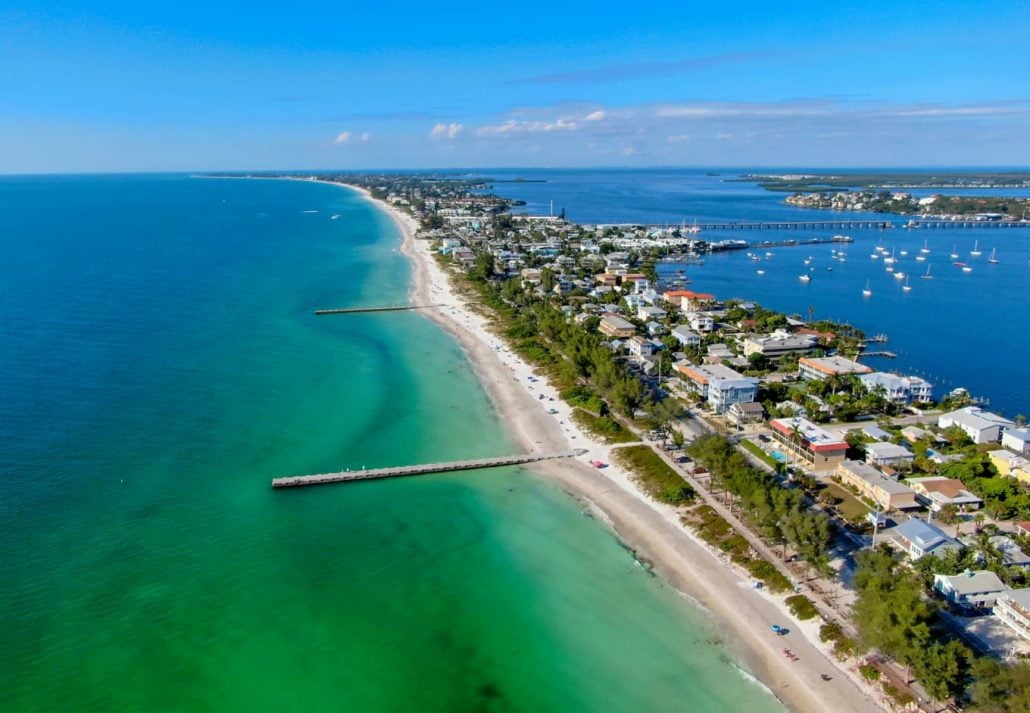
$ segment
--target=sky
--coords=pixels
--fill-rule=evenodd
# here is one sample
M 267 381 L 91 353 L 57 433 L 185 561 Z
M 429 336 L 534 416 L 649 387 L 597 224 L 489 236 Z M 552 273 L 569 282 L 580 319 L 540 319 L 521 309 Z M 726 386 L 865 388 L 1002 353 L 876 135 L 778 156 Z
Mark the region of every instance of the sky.
M 436 2 L 221 2 L 0 2 L 0 173 L 488 167 L 693 166 L 867 167 L 872 166 L 1030 166 L 1030 54 L 1022 45 L 1030 3 L 957 1 L 919 2 L 696 2 Z

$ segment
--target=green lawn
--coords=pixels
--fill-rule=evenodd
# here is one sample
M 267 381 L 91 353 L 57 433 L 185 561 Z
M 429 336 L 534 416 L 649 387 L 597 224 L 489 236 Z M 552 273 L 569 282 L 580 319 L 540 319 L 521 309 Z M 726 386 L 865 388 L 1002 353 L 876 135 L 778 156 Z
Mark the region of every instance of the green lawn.
M 840 501 L 838 508 L 844 518 L 849 521 L 858 521 L 864 518 L 871 510 L 857 497 L 845 488 L 837 483 L 831 481 L 825 483 L 825 488 L 835 496 Z

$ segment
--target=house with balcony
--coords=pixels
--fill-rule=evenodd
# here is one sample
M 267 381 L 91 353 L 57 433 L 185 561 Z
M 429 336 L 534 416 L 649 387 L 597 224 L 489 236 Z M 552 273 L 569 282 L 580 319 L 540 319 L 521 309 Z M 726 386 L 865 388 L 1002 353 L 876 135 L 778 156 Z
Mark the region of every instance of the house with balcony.
M 701 312 L 690 312 L 685 315 L 687 322 L 692 330 L 699 332 L 706 333 L 712 332 L 715 327 L 715 323 L 714 319 L 710 314 Z
M 703 397 L 717 414 L 724 414 L 731 405 L 738 403 L 753 402 L 757 395 L 759 379 L 746 377 L 730 368 L 719 364 L 711 364 L 695 365 L 685 361 L 676 363 L 675 368 L 687 386 Z
M 682 346 L 689 347 L 696 347 L 700 346 L 702 340 L 701 336 L 687 327 L 682 325 L 672 329 L 672 336 L 678 340 Z
M 648 359 L 656 355 L 663 346 L 660 342 L 656 342 L 639 335 L 635 335 L 628 340 L 628 347 L 631 355 L 639 359 Z
M 740 402 L 732 404 L 726 411 L 727 419 L 734 425 L 741 428 L 749 424 L 760 423 L 764 420 L 765 412 L 764 406 L 761 403 L 752 401 L 753 402 Z
M 796 335 L 783 332 L 777 332 L 767 336 L 755 335 L 749 336 L 743 340 L 743 351 L 745 357 L 755 354 L 759 354 L 771 361 L 777 361 L 790 354 L 806 355 L 811 353 L 815 348 L 817 342 L 816 337 L 809 335 Z
M 815 471 L 831 470 L 844 460 L 849 445 L 838 437 L 832 436 L 826 431 L 804 418 L 795 416 L 791 418 L 775 419 L 770 422 L 774 439 L 789 453 L 806 464 Z
M 918 506 L 916 495 L 912 488 L 890 478 L 869 464 L 858 461 L 845 460 L 837 465 L 832 474 L 842 483 L 857 490 L 863 496 L 874 502 L 883 511 L 912 508 Z
M 633 336 L 636 331 L 635 326 L 626 320 L 613 314 L 607 314 L 601 318 L 598 329 L 601 333 L 609 337 L 626 338 Z
M 999 595 L 1010 590 L 994 572 L 984 570 L 980 571 L 968 571 L 955 575 L 935 574 L 933 588 L 948 602 L 964 610 L 989 610 L 993 608 Z
M 911 466 L 915 455 L 904 446 L 884 441 L 879 442 L 869 443 L 864 445 L 866 462 L 878 467 L 907 468 Z
M 905 376 L 882 372 L 859 374 L 858 379 L 869 393 L 881 392 L 885 398 L 894 403 L 901 405 L 924 402 L 932 400 L 933 386 L 927 380 L 914 376 Z
M 1022 588 L 999 593 L 996 599 L 993 612 L 995 617 L 1019 635 L 1022 639 L 1030 641 L 1030 588 Z

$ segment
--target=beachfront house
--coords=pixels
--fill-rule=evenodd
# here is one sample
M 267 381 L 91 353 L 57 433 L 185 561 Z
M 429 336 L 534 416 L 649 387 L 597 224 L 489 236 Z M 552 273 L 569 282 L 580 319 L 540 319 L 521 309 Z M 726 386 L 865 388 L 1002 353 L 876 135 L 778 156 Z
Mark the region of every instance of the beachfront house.
M 707 333 L 714 331 L 715 326 L 715 322 L 713 318 L 710 314 L 701 312 L 691 312 L 685 315 L 690 328 L 698 332 Z
M 627 338 L 633 336 L 636 330 L 635 326 L 626 320 L 613 314 L 609 314 L 602 317 L 598 326 L 599 331 L 606 336 L 622 338 Z
M 682 377 L 686 385 L 705 399 L 715 413 L 722 414 L 733 404 L 754 401 L 757 395 L 759 379 L 746 377 L 730 368 L 719 364 L 696 365 L 683 361 L 675 363 L 675 369 Z
M 860 495 L 874 502 L 878 508 L 884 511 L 917 507 L 916 493 L 909 487 L 888 477 L 880 471 L 869 464 L 858 461 L 845 460 L 837 465 L 833 474 L 841 483 L 858 491 Z
M 933 588 L 948 602 L 964 610 L 989 610 L 993 608 L 998 596 L 1009 589 L 994 572 L 984 570 L 980 571 L 968 571 L 955 575 L 935 574 Z
M 1014 428 L 1015 424 L 1011 421 L 1000 416 L 986 411 L 978 407 L 970 406 L 941 415 L 938 419 L 938 427 L 945 429 L 952 427 L 956 427 L 963 431 L 975 444 L 991 443 L 1000 441 L 1003 431 Z
M 895 546 L 914 560 L 930 554 L 936 554 L 949 549 L 963 549 L 962 543 L 950 537 L 936 526 L 932 524 L 916 518 L 912 518 L 894 528 L 890 533 L 890 542 Z
M 758 353 L 768 360 L 777 361 L 787 355 L 792 354 L 806 355 L 811 353 L 816 345 L 816 337 L 809 335 L 794 335 L 787 333 L 778 332 L 768 336 L 752 335 L 743 340 L 743 351 L 745 357 Z
M 795 416 L 791 418 L 775 419 L 770 422 L 773 437 L 784 449 L 816 471 L 831 470 L 844 460 L 849 445 L 838 437 L 832 436 L 826 431 L 804 418 Z
M 888 442 L 880 442 L 868 443 L 864 445 L 866 462 L 877 467 L 907 468 L 911 466 L 915 455 L 903 446 Z
M 830 357 L 803 357 L 799 359 L 799 375 L 805 380 L 821 380 L 831 376 L 839 376 L 849 374 L 867 374 L 872 372 L 872 368 L 840 356 Z
M 962 511 L 979 509 L 983 504 L 982 500 L 967 489 L 960 480 L 947 478 L 942 476 L 932 476 L 908 479 L 908 483 L 916 494 L 920 504 L 924 505 L 934 512 L 939 512 L 946 506 L 951 505 Z

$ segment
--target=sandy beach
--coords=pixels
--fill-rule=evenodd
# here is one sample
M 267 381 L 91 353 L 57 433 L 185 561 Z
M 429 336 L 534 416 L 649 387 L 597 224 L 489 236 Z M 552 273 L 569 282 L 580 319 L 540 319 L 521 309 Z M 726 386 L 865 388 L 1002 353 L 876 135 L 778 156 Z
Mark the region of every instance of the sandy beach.
M 488 320 L 468 307 L 452 288 L 447 274 L 435 260 L 428 242 L 414 239 L 417 226 L 412 217 L 358 189 L 392 217 L 403 236 L 402 252 L 413 261 L 411 303 L 439 305 L 423 312 L 458 340 L 515 443 L 527 452 L 587 448 L 581 458 L 534 465 L 532 471 L 543 473 L 590 507 L 592 512 L 611 527 L 622 542 L 650 564 L 662 578 L 705 610 L 724 642 L 774 695 L 792 710 L 805 713 L 829 710 L 867 712 L 886 710 L 878 695 L 860 682 L 856 672 L 838 664 L 818 640 L 818 625 L 802 624 L 789 614 L 781 598 L 754 589 L 747 577 L 723 556 L 696 538 L 680 524 L 677 509 L 651 501 L 631 481 L 627 473 L 611 463 L 611 447 L 596 443 L 570 420 L 570 407 L 559 399 L 556 390 L 513 353 L 491 332 Z M 791 633 L 781 638 L 770 631 L 773 623 L 788 627 Z M 588 463 L 595 459 L 611 464 L 601 472 Z M 787 647 L 800 658 L 794 662 L 785 657 L 782 650 Z M 833 679 L 825 682 L 821 675 L 829 674 Z

